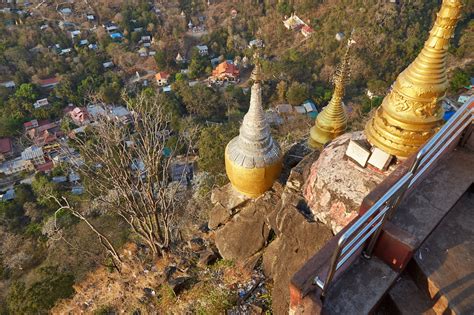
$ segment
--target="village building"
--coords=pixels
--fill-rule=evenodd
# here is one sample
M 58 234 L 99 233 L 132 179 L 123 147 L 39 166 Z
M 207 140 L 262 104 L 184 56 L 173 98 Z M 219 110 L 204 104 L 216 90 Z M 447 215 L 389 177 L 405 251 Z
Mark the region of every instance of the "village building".
M 67 177 L 65 176 L 56 176 L 51 179 L 52 182 L 58 184 L 63 183 L 67 181 Z
M 81 126 L 89 123 L 89 115 L 87 109 L 84 107 L 76 107 L 70 111 L 68 113 L 73 122 L 77 125 Z
M 155 75 L 156 81 L 158 85 L 159 86 L 163 86 L 167 85 L 170 77 L 170 74 L 166 72 L 160 72 Z
M 302 107 L 304 107 L 307 114 L 315 113 L 317 114 L 318 112 L 316 104 L 311 100 L 308 100 L 301 104 Z
M 122 106 L 115 106 L 117 107 L 112 107 L 108 116 L 110 120 L 111 119 L 114 119 L 125 124 L 129 123 L 131 118 L 131 114 L 129 110 L 126 108 Z
M 196 48 L 197 48 L 199 53 L 201 56 L 205 56 L 209 54 L 208 46 L 206 45 L 197 45 Z
M 234 82 L 238 82 L 239 80 L 240 72 L 238 68 L 230 61 L 225 61 L 221 63 L 212 71 L 212 76 L 209 78 L 211 82 L 217 81 Z
M 249 48 L 263 48 L 265 46 L 262 40 L 260 39 L 254 39 L 250 41 L 248 45 Z
M 72 14 L 72 10 L 73 9 L 69 8 L 65 7 L 67 8 L 63 8 L 58 11 L 63 15 L 68 15 Z
M 314 32 L 314 29 L 307 25 L 304 25 L 301 29 L 301 31 L 302 35 L 306 37 L 310 37 Z
M 0 82 L 0 86 L 3 87 L 12 89 L 16 87 L 16 85 L 14 81 L 7 81 L 3 82 Z
M 49 106 L 49 103 L 47 98 L 42 98 L 44 99 L 40 99 L 36 101 L 33 105 L 34 108 L 37 109 L 44 107 Z
M 190 185 L 191 181 L 193 178 L 196 168 L 197 156 L 191 157 L 185 157 L 179 156 L 172 160 L 170 167 L 170 171 L 171 181 L 178 182 L 183 185 Z
M 185 60 L 180 53 L 178 53 L 175 59 L 176 63 L 181 64 L 185 62 Z
M 59 54 L 62 55 L 68 54 L 72 52 L 72 48 L 64 48 L 66 49 L 61 49 Z
M 37 146 L 33 146 L 26 148 L 21 154 L 21 158 L 26 161 L 31 161 L 35 166 L 38 165 L 43 164 L 47 161 L 45 161 L 44 153 L 42 148 Z
M 39 79 L 38 84 L 41 88 L 46 89 L 52 89 L 59 84 L 60 80 L 60 78 L 58 77 L 51 77 L 46 79 L 40 80 Z
M 25 122 L 23 125 L 26 131 L 34 128 L 38 127 L 39 125 L 38 121 L 35 119 L 28 122 Z
M 75 31 L 71 31 L 70 34 L 72 39 L 76 38 L 76 37 L 80 36 L 81 32 L 80 30 L 73 30 Z
M 285 27 L 290 30 L 299 31 L 302 27 L 306 25 L 298 16 L 293 13 L 290 17 L 283 22 Z
M 78 185 L 71 188 L 71 193 L 74 195 L 81 195 L 83 194 L 85 190 L 83 186 L 82 185 Z
M 107 61 L 109 62 L 106 62 L 102 64 L 104 69 L 106 69 L 114 67 L 114 63 L 111 61 Z
M 103 26 L 109 34 L 110 33 L 115 32 L 115 31 L 119 30 L 119 28 L 116 24 L 112 22 L 109 22 L 103 25 Z
M 123 36 L 120 32 L 114 32 L 116 33 L 111 33 L 109 34 L 110 38 L 112 38 L 114 40 L 120 40 L 124 37 Z
M 459 96 L 457 102 L 461 104 L 463 104 L 467 102 L 469 98 L 473 96 L 474 94 L 474 90 L 471 90 L 467 92 L 460 95 Z
M 280 104 L 276 106 L 276 112 L 281 115 L 287 115 L 292 113 L 293 111 L 293 106 L 289 104 Z
M 139 49 L 138 52 L 139 56 L 142 57 L 147 57 L 148 55 L 148 49 L 144 47 L 143 47 Z
M 63 136 L 63 133 L 57 123 L 51 123 L 47 121 L 43 121 L 39 123 L 37 127 L 28 127 L 26 134 L 33 141 L 35 145 L 41 146 L 53 143 L 59 138 Z
M 89 117 L 89 119 L 93 121 L 100 119 L 100 117 L 105 117 L 107 116 L 107 112 L 103 106 L 99 104 L 90 104 L 87 106 L 87 110 Z
M 11 188 L 4 193 L 0 193 L 0 201 L 10 201 L 14 199 L 15 197 L 15 192 L 14 188 Z
M 11 157 L 13 153 L 13 149 L 12 140 L 9 138 L 0 138 L 0 162 L 2 162 Z
M 19 173 L 24 171 L 28 172 L 34 170 L 34 167 L 31 161 L 24 160 L 20 157 L 7 161 L 2 164 L 0 164 L 0 174 L 11 175 Z

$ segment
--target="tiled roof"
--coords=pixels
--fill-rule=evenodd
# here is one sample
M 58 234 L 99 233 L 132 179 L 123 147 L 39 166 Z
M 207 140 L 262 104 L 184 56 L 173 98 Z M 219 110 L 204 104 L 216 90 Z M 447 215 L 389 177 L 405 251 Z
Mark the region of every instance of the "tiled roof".
M 12 150 L 12 142 L 10 138 L 0 138 L 0 153 L 6 154 L 11 152 Z

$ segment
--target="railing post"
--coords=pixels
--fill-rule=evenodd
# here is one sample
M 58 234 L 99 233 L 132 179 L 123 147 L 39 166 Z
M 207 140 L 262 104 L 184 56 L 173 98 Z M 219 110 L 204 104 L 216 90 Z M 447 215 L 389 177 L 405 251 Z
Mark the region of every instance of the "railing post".
M 324 299 L 327 290 L 329 285 L 331 282 L 335 274 L 336 270 L 337 262 L 342 248 L 341 244 L 341 240 L 345 241 L 344 239 L 344 235 L 339 239 L 338 243 L 337 248 L 334 252 L 331 258 L 331 261 L 327 276 L 323 286 L 321 289 L 322 290 L 321 295 L 321 299 Z M 314 283 L 317 284 L 318 282 L 321 283 L 321 281 L 318 276 L 314 279 Z

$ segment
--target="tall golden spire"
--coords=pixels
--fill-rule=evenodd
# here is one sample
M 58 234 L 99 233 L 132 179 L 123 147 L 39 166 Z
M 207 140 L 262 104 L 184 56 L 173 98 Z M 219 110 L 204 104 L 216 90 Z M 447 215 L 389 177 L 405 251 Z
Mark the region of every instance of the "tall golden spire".
M 281 150 L 278 144 L 271 135 L 270 127 L 266 119 L 262 104 L 262 76 L 260 60 L 257 55 L 255 63 L 255 67 L 252 73 L 253 85 L 251 89 L 251 97 L 249 109 L 243 120 L 239 135 L 230 141 L 227 146 L 225 152 L 225 158 L 226 172 L 233 187 L 238 191 L 250 197 L 258 197 L 270 188 L 275 180 L 279 177 L 282 166 L 282 155 Z
M 417 151 L 439 128 L 443 123 L 443 109 L 440 103 L 444 97 L 448 86 L 446 63 L 449 42 L 453 35 L 463 5 L 461 0 L 444 0 L 428 39 L 425 43 L 424 47 L 414 62 L 399 75 L 390 92 L 384 99 L 382 105 L 376 112 L 374 117 L 367 123 L 365 132 L 369 142 L 373 145 L 391 154 L 404 158 Z
M 349 54 L 350 48 L 354 41 L 349 38 L 347 45 L 346 51 L 341 64 L 336 71 L 333 82 L 335 86 L 334 92 L 332 98 L 329 103 L 317 117 L 315 124 L 310 131 L 309 145 L 313 148 L 320 148 L 325 144 L 343 133 L 347 127 L 347 115 L 344 107 L 343 100 L 345 89 L 345 85 L 349 72 Z

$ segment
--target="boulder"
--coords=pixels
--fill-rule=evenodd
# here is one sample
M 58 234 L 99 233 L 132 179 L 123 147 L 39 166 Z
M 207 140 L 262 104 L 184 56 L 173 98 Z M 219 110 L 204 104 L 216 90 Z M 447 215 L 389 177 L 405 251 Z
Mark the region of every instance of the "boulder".
M 197 252 L 203 250 L 205 247 L 205 242 L 202 238 L 198 237 L 196 237 L 188 241 L 188 245 L 190 249 L 194 252 Z
M 311 165 L 309 174 L 303 188 L 306 201 L 312 215 L 318 220 L 329 226 L 335 235 L 354 218 L 357 216 L 359 207 L 366 195 L 380 183 L 393 169 L 393 167 L 384 173 L 367 168 L 363 168 L 345 157 L 345 153 L 350 140 L 365 140 L 364 132 L 354 132 L 342 135 L 331 142 L 321 153 L 316 161 Z
M 203 268 L 213 263 L 217 260 L 217 255 L 212 251 L 207 249 L 200 252 L 199 251 L 199 255 L 198 266 L 202 268 Z
M 208 226 L 211 230 L 215 230 L 217 228 L 221 225 L 227 222 L 231 217 L 231 211 L 230 211 L 224 207 L 219 203 L 213 207 L 209 214 L 209 219 Z
M 215 240 L 216 245 L 221 256 L 225 259 L 232 260 L 238 263 L 242 263 L 262 249 L 266 244 L 270 231 L 269 227 L 266 223 L 266 219 L 267 209 L 263 202 L 257 200 L 249 203 L 227 223 L 220 229 L 216 231 Z
M 274 314 L 287 314 L 289 307 L 289 282 L 294 273 L 302 267 L 306 261 L 320 249 L 332 236 L 331 230 L 321 223 L 308 221 L 308 218 L 297 208 L 290 204 L 282 204 L 282 206 L 278 211 L 276 218 L 279 231 L 278 236 L 265 250 L 263 256 L 263 269 L 266 277 L 273 279 L 274 286 L 272 292 L 272 309 Z M 288 197 L 288 200 L 295 201 L 298 196 Z M 298 204 L 305 201 L 301 198 Z
M 245 203 L 250 200 L 250 198 L 240 193 L 233 189 L 230 183 L 224 186 L 213 190 L 211 196 L 211 202 L 214 204 L 219 204 L 223 206 L 227 210 L 231 211 L 238 207 L 243 205 Z

